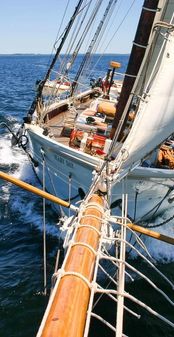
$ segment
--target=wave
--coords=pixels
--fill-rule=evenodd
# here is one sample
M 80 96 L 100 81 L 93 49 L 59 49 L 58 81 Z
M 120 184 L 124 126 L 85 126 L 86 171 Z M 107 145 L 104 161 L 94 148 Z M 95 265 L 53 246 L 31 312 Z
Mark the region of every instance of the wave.
M 3 201 L 9 202 L 8 203 L 9 212 L 15 213 L 19 220 L 24 222 L 26 224 L 31 224 L 40 230 L 42 230 L 43 226 L 43 214 L 42 210 L 43 206 L 43 202 L 42 199 L 29 192 L 25 191 L 14 185 L 12 185 L 3 181 L 1 189 L 0 198 Z M 0 162 L 1 170 L 36 187 L 41 188 L 30 164 L 27 156 L 23 150 L 17 147 L 11 148 L 11 137 L 9 134 L 5 134 L 1 139 L 0 152 Z M 46 202 L 46 223 L 47 233 L 53 235 L 58 235 L 58 230 L 54 224 L 58 222 L 58 215 L 54 213 L 54 211 L 50 210 L 50 204 Z
M 158 260 L 160 262 L 164 263 L 168 263 L 174 261 L 174 252 L 173 245 L 154 239 L 145 237 L 145 243 L 147 247 L 154 259 Z M 171 221 L 160 227 L 159 227 L 158 231 L 162 234 L 167 236 L 174 237 L 174 233 L 173 220 L 171 220 Z M 149 223 L 150 227 L 152 225 L 156 225 L 170 218 L 173 213 L 172 207 L 171 209 L 167 210 L 161 215 L 157 217 L 153 223 Z

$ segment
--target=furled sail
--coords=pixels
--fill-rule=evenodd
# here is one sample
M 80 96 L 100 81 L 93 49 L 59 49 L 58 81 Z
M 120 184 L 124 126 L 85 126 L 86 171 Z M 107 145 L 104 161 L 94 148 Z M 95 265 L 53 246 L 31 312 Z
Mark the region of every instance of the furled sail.
M 157 66 L 157 70 L 155 70 L 148 87 L 147 88 L 143 98 L 140 103 L 138 112 L 130 132 L 122 147 L 122 149 L 119 155 L 119 160 L 123 153 L 127 153 L 127 158 L 123 163 L 121 167 L 124 168 L 132 167 L 137 162 L 142 159 L 174 132 L 174 32 L 172 27 L 163 43 L 163 47 L 164 51 L 161 54 L 160 65 Z

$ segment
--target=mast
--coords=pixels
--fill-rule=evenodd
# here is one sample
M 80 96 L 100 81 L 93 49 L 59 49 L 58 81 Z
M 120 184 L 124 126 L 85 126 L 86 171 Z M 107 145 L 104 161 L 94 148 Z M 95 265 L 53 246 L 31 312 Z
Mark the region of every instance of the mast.
M 147 47 L 150 34 L 156 12 L 158 10 L 158 6 L 159 0 L 145 0 L 143 5 L 141 14 L 132 48 L 130 57 L 126 72 L 120 97 L 117 107 L 117 112 L 114 119 L 110 137 L 113 138 L 113 137 L 118 126 L 121 118 L 128 99 L 132 89 L 141 64 Z M 118 138 L 119 141 L 121 136 L 128 117 L 128 112 Z
M 41 97 L 43 88 L 46 82 L 50 75 L 51 71 L 53 68 L 61 51 L 64 44 L 69 33 L 78 13 L 83 2 L 83 0 L 79 0 L 77 6 L 76 6 L 73 14 L 66 28 L 60 43 L 54 56 L 50 66 L 46 74 L 44 79 L 39 83 L 36 96 L 29 110 L 28 114 L 31 115 L 33 114 L 38 102 L 41 101 Z

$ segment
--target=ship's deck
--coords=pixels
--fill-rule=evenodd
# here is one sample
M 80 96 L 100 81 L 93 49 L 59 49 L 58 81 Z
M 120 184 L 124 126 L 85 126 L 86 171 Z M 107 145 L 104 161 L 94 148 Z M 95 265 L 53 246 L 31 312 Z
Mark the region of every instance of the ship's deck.
M 82 103 L 74 108 L 67 109 L 64 111 L 62 111 L 55 116 L 49 119 L 49 116 L 47 116 L 47 119 L 45 123 L 45 127 L 48 128 L 49 131 L 51 135 L 55 140 L 64 144 L 65 145 L 69 145 L 70 137 L 70 132 L 74 129 L 75 125 L 75 121 L 76 117 L 80 115 L 85 109 L 89 108 L 90 104 L 91 103 L 93 99 L 88 99 L 86 102 Z

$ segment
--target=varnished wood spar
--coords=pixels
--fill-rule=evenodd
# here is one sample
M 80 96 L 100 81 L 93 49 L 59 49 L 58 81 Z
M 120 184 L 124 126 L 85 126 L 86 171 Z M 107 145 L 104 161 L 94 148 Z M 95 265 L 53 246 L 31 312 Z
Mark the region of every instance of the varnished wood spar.
M 170 244 L 174 245 L 174 238 L 167 236 L 155 231 L 150 230 L 141 226 L 139 226 L 135 224 L 127 224 L 127 226 L 135 231 L 145 235 L 156 239 Z
M 52 294 L 52 298 L 50 300 L 51 304 L 49 304 L 39 331 L 37 336 L 48 337 L 82 337 L 83 335 L 85 324 L 87 311 L 90 295 L 90 289 L 87 283 L 78 275 L 63 275 L 58 285 L 55 285 L 55 289 Z M 101 231 L 102 212 L 91 203 L 95 203 L 102 207 L 103 205 L 103 199 L 97 195 L 93 195 L 90 199 L 87 207 L 84 211 L 83 216 L 88 215 L 88 217 L 83 217 L 80 221 L 80 225 L 91 225 L 93 228 L 84 227 L 78 228 L 75 237 L 75 242 L 77 245 L 71 247 L 68 253 L 64 268 L 65 272 L 73 273 L 74 272 L 79 274 L 86 278 L 90 283 L 92 280 L 96 257 L 95 252 L 86 246 L 83 246 L 82 243 L 89 245 L 97 252 L 100 237 L 96 230 Z
M 0 179 L 3 179 L 20 187 L 26 190 L 51 201 L 62 206 L 67 208 L 71 208 L 75 210 L 75 207 L 69 203 L 57 197 L 42 190 L 31 185 L 16 178 L 5 173 L 1 171 L 0 172 Z

